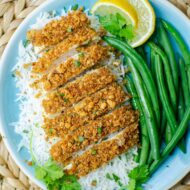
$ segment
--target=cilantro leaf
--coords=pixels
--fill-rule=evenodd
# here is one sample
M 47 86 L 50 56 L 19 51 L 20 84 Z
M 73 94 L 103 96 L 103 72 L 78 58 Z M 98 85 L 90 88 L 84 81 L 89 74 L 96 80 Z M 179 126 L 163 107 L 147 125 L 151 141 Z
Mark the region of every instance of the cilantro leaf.
M 106 176 L 107 179 L 112 180 L 113 180 L 113 179 L 109 173 L 107 173 Z
M 53 179 L 53 181 L 62 177 L 64 174 L 61 168 L 56 164 L 52 161 L 51 160 L 49 161 L 44 165 L 44 169 L 47 173 L 47 174 L 52 181 Z
M 27 39 L 23 41 L 23 45 L 25 48 L 29 45 L 30 41 Z
M 128 190 L 136 190 L 136 180 L 134 179 L 130 179 L 128 186 L 127 185 Z
M 36 178 L 42 181 L 46 184 L 48 190 L 81 190 L 81 186 L 76 177 L 72 175 L 68 175 L 64 174 L 63 169 L 60 167 L 53 161 L 51 159 L 47 161 L 44 165 L 40 165 L 35 157 L 34 152 L 33 154 L 32 145 L 33 133 L 32 131 L 30 138 L 30 150 L 32 157 L 32 161 L 34 164 L 35 174 Z
M 133 26 L 132 25 L 128 25 L 128 26 L 119 31 L 119 36 L 122 37 L 129 39 L 132 39 L 133 37 Z
M 125 38 L 129 40 L 133 38 L 134 36 L 133 26 L 131 25 L 132 24 L 128 25 L 126 20 L 125 19 L 121 14 L 117 13 L 115 14 L 111 14 L 104 16 L 99 16 L 99 20 L 102 26 L 109 32 L 113 35 L 114 35 L 121 38 Z
M 138 166 L 131 171 L 130 172 L 128 175 L 129 177 L 129 181 L 128 185 L 121 188 L 121 190 L 125 190 L 126 187 L 127 189 L 128 190 L 143 190 L 142 186 L 141 185 L 145 182 L 146 182 L 149 177 L 149 173 L 148 166 L 146 165 L 141 165 L 143 166 Z
M 72 176 L 64 176 L 63 181 L 64 186 L 62 186 L 61 190 L 80 190 L 81 188 L 80 184 L 78 182 L 76 177 L 71 175 Z
M 43 165 L 44 166 L 35 165 L 35 175 L 38 179 L 43 181 L 47 186 L 47 189 L 50 190 L 81 190 L 81 186 L 78 181 L 76 177 L 72 175 L 65 175 L 63 171 L 54 161 L 50 160 Z
M 47 173 L 46 172 L 42 167 L 38 166 L 36 166 L 35 169 L 35 173 L 36 179 L 37 177 L 40 181 L 41 180 L 45 177 Z
M 112 175 L 115 182 L 118 182 L 120 179 L 120 177 L 113 173 Z
M 136 180 L 137 184 L 141 184 L 145 182 L 147 181 L 145 180 L 147 180 L 149 176 L 149 172 L 148 167 L 147 165 L 141 165 L 143 166 L 138 166 L 132 170 L 129 174 L 129 177 L 132 179 Z

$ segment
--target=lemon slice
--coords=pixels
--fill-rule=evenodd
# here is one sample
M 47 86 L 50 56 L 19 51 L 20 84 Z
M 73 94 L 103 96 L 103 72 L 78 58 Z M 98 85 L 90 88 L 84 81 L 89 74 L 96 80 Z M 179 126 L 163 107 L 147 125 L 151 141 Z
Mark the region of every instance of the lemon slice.
M 127 25 L 128 24 L 131 24 L 136 27 L 138 22 L 138 16 L 134 8 L 125 0 L 99 0 L 93 7 L 91 11 L 94 14 L 104 16 L 110 14 L 114 14 L 118 13 L 122 15 L 126 20 Z
M 123 15 L 122 16 L 126 18 L 127 24 L 132 24 L 134 27 L 134 38 L 128 42 L 133 46 L 131 47 L 137 47 L 145 43 L 150 37 L 153 33 L 155 29 L 155 21 L 156 19 L 154 11 L 151 5 L 148 0 L 99 0 L 93 7 L 91 11 L 94 14 L 103 16 L 107 14 L 113 14 L 117 12 L 118 12 Z

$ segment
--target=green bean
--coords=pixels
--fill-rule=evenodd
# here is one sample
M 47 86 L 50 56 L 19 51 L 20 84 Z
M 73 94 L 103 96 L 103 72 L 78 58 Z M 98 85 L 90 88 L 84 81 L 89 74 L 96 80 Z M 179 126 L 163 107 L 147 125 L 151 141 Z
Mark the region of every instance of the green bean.
M 182 92 L 182 88 L 183 87 L 179 86 L 179 94 L 178 109 L 178 121 L 180 122 L 182 119 L 185 112 L 185 106 L 184 97 Z
M 183 60 L 184 59 L 187 71 L 188 81 L 188 86 L 190 91 L 190 54 L 189 49 L 184 40 L 180 34 L 172 25 L 167 22 L 163 20 L 162 21 L 163 25 L 165 28 L 172 36 L 176 41 L 178 45 L 183 56 Z
M 185 102 L 185 107 L 189 107 L 188 106 L 190 103 L 190 95 L 188 87 L 187 89 L 188 80 L 185 68 L 185 65 L 183 59 L 180 58 L 179 61 L 179 65 L 181 77 L 181 81 L 183 94 Z
M 159 40 L 158 40 L 160 45 L 161 45 L 163 49 L 166 53 L 168 58 L 171 70 L 172 75 L 175 88 L 177 94 L 178 90 L 178 68 L 177 63 L 175 58 L 175 54 L 171 44 L 168 36 L 166 32 L 164 27 L 163 26 L 161 22 L 160 25 L 158 35 Z
M 188 128 L 188 124 L 190 119 L 190 106 L 189 104 L 188 108 L 187 108 L 182 120 L 174 135 L 169 143 L 164 149 L 161 155 L 161 159 L 157 161 L 153 161 L 155 162 L 151 165 L 149 170 L 150 174 L 154 174 L 153 173 L 159 166 L 167 157 L 174 149 L 179 142 L 185 134 Z
M 166 77 L 166 81 L 168 85 L 169 93 L 170 91 L 170 96 L 172 104 L 173 109 L 176 111 L 177 107 L 177 98 L 175 89 L 172 76 L 170 68 L 167 57 L 163 50 L 155 44 L 153 42 L 149 42 L 148 44 L 152 50 L 153 50 L 158 54 L 161 56 L 164 66 L 165 73 Z
M 139 160 L 139 164 L 141 165 L 146 164 L 147 158 L 148 158 L 149 150 L 149 141 L 147 127 L 145 121 L 143 110 L 141 104 L 136 90 L 132 79 L 128 76 L 126 74 L 125 79 L 127 80 L 127 84 L 126 85 L 127 89 L 132 96 L 132 103 L 135 110 L 139 110 L 140 114 L 140 120 L 141 138 L 141 146 L 142 144 L 141 150 L 139 156 L 140 156 Z
M 161 119 L 162 117 L 161 124 L 161 135 L 165 132 L 166 128 L 167 120 L 166 115 L 164 111 L 162 111 L 162 115 Z
M 129 68 L 131 69 L 133 79 L 135 87 L 137 91 L 138 96 L 142 98 L 140 100 L 142 107 L 142 109 L 144 114 L 148 132 L 152 150 L 153 157 L 155 160 L 159 159 L 160 154 L 159 149 L 159 143 L 158 132 L 156 127 L 156 123 L 154 119 L 153 109 L 152 111 L 151 106 L 151 105 L 148 99 L 148 95 L 146 92 L 145 87 L 139 72 L 138 71 L 130 59 L 128 63 L 129 64 Z
M 159 91 L 160 97 L 163 107 L 164 110 L 166 114 L 167 119 L 171 127 L 173 127 L 173 131 L 175 132 L 176 127 L 177 129 L 177 124 L 175 118 L 174 112 L 173 111 L 172 106 L 169 100 L 169 95 L 168 97 L 166 86 L 165 88 L 165 83 L 163 73 L 163 68 L 162 63 L 160 57 L 161 56 L 156 55 L 156 73 L 157 73 L 156 77 Z
M 166 144 L 168 144 L 172 138 L 172 131 L 170 126 L 169 125 L 169 124 L 166 125 L 165 136 L 165 140 Z
M 157 91 L 153 78 L 149 69 L 144 59 L 126 42 L 124 42 L 116 38 L 107 36 L 103 38 L 106 42 L 122 52 L 125 56 L 130 58 L 135 66 L 137 67 L 140 72 L 148 91 L 150 95 L 151 100 L 153 107 L 154 112 L 156 115 L 156 120 L 157 126 L 160 126 L 160 113 L 158 99 Z
M 181 84 L 179 87 L 179 93 L 178 108 L 178 123 L 180 123 L 184 115 L 185 111 L 185 105 L 184 98 L 182 90 L 182 82 L 184 81 L 180 80 L 181 81 L 183 81 L 179 84 Z M 183 144 L 182 149 L 180 149 L 184 152 L 182 153 L 186 153 L 186 148 L 185 137 L 181 140 L 181 144 Z
M 156 77 L 155 67 L 155 63 L 154 65 L 155 59 L 155 52 L 154 51 L 150 49 L 150 66 L 153 78 L 154 78 L 156 84 L 155 75 Z
M 177 128 L 178 127 L 177 122 L 175 118 L 175 115 L 173 111 L 172 106 L 170 102 L 169 97 L 167 93 L 167 88 L 166 90 L 165 83 L 163 73 L 163 67 L 160 56 L 156 55 L 156 71 L 157 75 L 156 76 L 159 92 L 160 97 L 163 107 L 164 111 L 166 114 L 167 120 L 169 125 L 167 126 L 170 126 L 172 135 L 174 134 Z M 166 134 L 166 141 L 168 137 L 169 139 L 170 137 L 169 134 Z M 182 149 L 183 152 L 183 146 L 184 145 L 180 144 L 180 148 Z M 170 138 L 169 140 L 167 141 L 171 140 Z M 167 130 L 166 133 L 168 132 Z

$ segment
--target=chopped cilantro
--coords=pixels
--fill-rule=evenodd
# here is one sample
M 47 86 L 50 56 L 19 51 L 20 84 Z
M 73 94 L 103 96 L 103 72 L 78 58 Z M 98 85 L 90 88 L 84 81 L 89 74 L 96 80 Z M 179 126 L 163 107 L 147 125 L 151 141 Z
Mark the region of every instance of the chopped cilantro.
M 106 176 L 107 179 L 112 180 L 113 180 L 113 179 L 109 173 L 107 173 Z
M 83 136 L 79 136 L 78 140 L 79 138 L 79 142 L 81 142 L 81 143 L 85 140 Z
M 60 93 L 59 96 L 64 97 L 66 95 L 64 93 Z
M 94 155 L 98 154 L 97 153 L 97 151 L 95 150 L 91 150 L 91 154 Z
M 25 48 L 29 45 L 30 41 L 27 39 L 23 41 L 23 45 Z
M 23 133 L 29 133 L 29 131 L 27 130 L 23 130 Z
M 125 18 L 120 14 L 118 13 L 114 14 L 110 14 L 105 16 L 100 16 L 99 19 L 100 22 L 103 27 L 109 32 L 113 35 L 114 35 L 121 38 L 125 38 L 129 40 L 131 40 L 134 36 L 133 26 L 131 25 L 127 25 Z
M 67 30 L 67 32 L 71 33 L 73 30 L 71 27 L 68 27 Z
M 104 141 L 108 139 L 108 137 L 104 137 L 102 140 Z
M 53 132 L 53 129 L 51 127 L 49 130 L 50 134 L 54 133 Z
M 113 173 L 111 176 L 108 172 L 106 175 L 106 177 L 107 179 L 115 181 L 120 187 L 123 187 L 123 185 L 120 180 L 120 177 Z M 123 190 L 124 190 L 124 189 L 123 188 Z
M 79 6 L 77 5 L 79 4 L 76 4 L 72 6 L 72 10 L 77 10 Z
M 39 125 L 38 123 L 37 123 L 35 123 L 35 127 L 37 127 L 38 129 Z
M 98 134 L 101 134 L 102 132 L 102 127 L 98 127 L 97 131 L 98 129 Z
M 120 177 L 113 173 L 112 175 L 115 182 L 118 182 L 120 179 Z
M 64 102 L 67 103 L 68 103 L 68 99 L 66 98 L 64 98 Z
M 91 183 L 92 186 L 96 186 L 97 184 L 97 180 L 93 180 Z
M 64 5 L 63 9 L 65 12 L 66 14 L 67 10 L 67 9 Z
M 16 73 L 12 73 L 11 75 L 14 79 L 16 77 L 15 74 Z
M 81 63 L 80 62 L 76 60 L 75 62 L 74 60 L 74 63 L 76 67 L 80 67 Z
M 82 52 L 79 53 L 79 58 L 80 58 L 84 57 L 84 53 Z
M 48 18 L 52 18 L 56 16 L 56 11 L 54 9 L 53 11 L 49 11 L 48 14 L 49 14 Z

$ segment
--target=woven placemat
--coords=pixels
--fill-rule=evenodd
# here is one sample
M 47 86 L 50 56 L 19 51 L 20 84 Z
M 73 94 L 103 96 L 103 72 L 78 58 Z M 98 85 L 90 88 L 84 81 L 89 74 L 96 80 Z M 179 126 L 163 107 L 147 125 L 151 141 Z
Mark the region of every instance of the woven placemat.
M 7 44 L 10 38 L 16 29 L 27 15 L 46 0 L 0 0 L 0 57 L 3 51 Z M 28 178 L 19 168 L 15 163 L 5 146 L 1 137 L 0 138 L 0 190 L 41 190 L 36 185 L 31 182 Z M 190 17 L 190 0 L 169 0 L 174 4 L 181 9 L 184 13 Z M 190 190 L 190 173 L 181 181 L 174 187 L 173 186 L 172 190 Z

